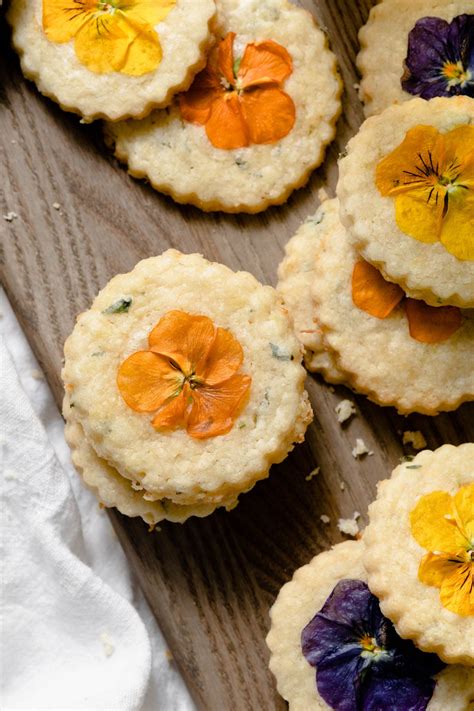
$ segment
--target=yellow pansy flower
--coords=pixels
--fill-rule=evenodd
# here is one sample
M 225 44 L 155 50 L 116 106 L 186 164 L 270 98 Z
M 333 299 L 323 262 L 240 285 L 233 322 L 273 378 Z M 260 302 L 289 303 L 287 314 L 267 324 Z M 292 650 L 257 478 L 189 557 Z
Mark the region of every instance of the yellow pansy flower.
M 429 243 L 441 242 L 449 253 L 461 260 L 474 260 L 474 126 L 462 125 L 442 135 L 435 127 L 419 125 L 408 131 L 402 143 L 379 163 L 376 170 L 376 185 L 381 194 L 395 198 L 396 223 L 402 232 L 422 242 Z
M 444 491 L 436 491 L 422 497 L 410 515 L 411 531 L 417 542 L 429 552 L 422 558 L 418 573 L 419 580 L 428 585 L 440 588 L 440 598 L 444 607 L 462 616 L 474 616 L 474 483 L 461 487 L 454 497 Z
M 74 48 L 79 61 L 92 71 L 99 74 L 114 71 L 133 76 L 140 76 L 156 69 L 162 58 L 162 50 L 158 35 L 154 27 L 166 17 L 175 4 L 176 0 L 86 0 L 43 0 L 43 28 L 48 40 L 57 43 L 64 43 L 74 39 Z

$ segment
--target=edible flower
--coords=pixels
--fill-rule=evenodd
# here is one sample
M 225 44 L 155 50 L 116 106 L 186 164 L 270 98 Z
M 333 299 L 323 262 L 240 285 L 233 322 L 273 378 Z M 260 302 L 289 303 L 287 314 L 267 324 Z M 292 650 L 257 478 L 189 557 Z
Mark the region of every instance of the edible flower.
M 402 232 L 424 243 L 441 243 L 449 253 L 461 260 L 474 260 L 474 126 L 468 125 L 459 126 L 446 133 L 440 133 L 435 127 L 419 125 L 409 130 L 401 144 L 378 164 L 376 171 L 376 185 L 382 195 L 394 198 L 396 222 Z
M 93 72 L 101 74 L 114 71 L 133 76 L 140 76 L 155 70 L 162 60 L 162 50 L 159 37 L 154 27 L 164 19 L 176 4 L 175 0 L 43 0 L 42 24 L 45 33 L 50 42 L 63 43 L 74 40 L 74 49 L 78 60 Z
M 429 551 L 422 559 L 418 571 L 419 580 L 427 585 L 440 588 L 440 599 L 443 606 L 449 610 L 461 616 L 474 616 L 474 483 L 461 487 L 453 497 L 445 491 L 436 491 L 422 497 L 410 515 L 411 532 L 420 546 Z
M 386 281 L 382 275 L 374 266 L 363 260 L 359 260 L 354 266 L 352 277 L 352 299 L 355 306 L 375 317 L 381 319 L 387 318 L 402 301 L 408 322 L 410 336 L 420 342 L 430 344 L 441 342 L 451 337 L 462 326 L 462 316 L 459 308 L 451 306 L 433 307 L 420 300 L 411 299 L 406 297 L 402 289 L 396 284 Z
M 424 17 L 418 20 L 408 37 L 408 52 L 405 61 L 405 71 L 401 80 L 402 88 L 409 93 L 428 99 L 439 96 L 448 97 L 461 94 L 474 97 L 474 15 L 463 14 L 455 17 L 450 23 L 438 17 Z
M 241 345 L 228 330 L 217 328 L 208 317 L 179 311 L 170 311 L 162 317 L 150 333 L 148 339 L 149 349 L 133 353 L 119 367 L 117 379 L 118 388 L 127 405 L 135 411 L 155 413 L 151 424 L 158 430 L 168 430 L 183 427 L 192 438 L 203 439 L 225 434 L 231 430 L 235 420 L 242 410 L 248 398 L 251 381 L 250 376 L 237 373 L 243 362 L 243 353 Z
M 391 622 L 382 615 L 377 599 L 362 580 L 344 579 L 337 584 L 321 609 L 302 631 L 301 642 L 303 654 L 311 666 L 316 667 L 316 684 L 318 693 L 331 709 L 338 711 L 370 711 L 380 709 L 390 709 L 394 711 L 424 711 L 432 696 L 436 682 L 432 677 L 445 667 L 435 654 L 425 653 L 417 649 L 411 641 L 400 639 Z
M 291 75 L 293 67 L 291 56 L 284 47 L 271 40 L 249 43 L 241 57 L 234 58 L 234 47 L 235 33 L 230 31 L 211 54 L 207 67 L 198 75 L 190 89 L 180 97 L 180 107 L 182 118 L 187 121 L 204 126 L 208 137 L 214 147 L 227 150 L 246 147 L 252 144 L 263 144 L 274 143 L 288 134 L 294 126 L 296 112 L 293 100 L 281 88 L 286 79 Z

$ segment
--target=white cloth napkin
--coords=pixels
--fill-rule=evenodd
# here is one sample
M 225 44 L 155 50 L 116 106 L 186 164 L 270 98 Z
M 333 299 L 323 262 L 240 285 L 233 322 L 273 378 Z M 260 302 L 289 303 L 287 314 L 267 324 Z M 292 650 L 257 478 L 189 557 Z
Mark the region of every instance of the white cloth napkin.
M 133 577 L 105 512 L 100 510 L 93 495 L 83 487 L 71 464 L 63 432 L 63 423 L 32 353 L 4 294 L 0 291 L 1 371 L 0 428 L 2 451 L 2 493 L 1 528 L 2 560 L 1 709 L 81 709 L 85 711 L 193 711 L 194 707 L 182 680 L 166 652 L 166 645 L 153 617 Z

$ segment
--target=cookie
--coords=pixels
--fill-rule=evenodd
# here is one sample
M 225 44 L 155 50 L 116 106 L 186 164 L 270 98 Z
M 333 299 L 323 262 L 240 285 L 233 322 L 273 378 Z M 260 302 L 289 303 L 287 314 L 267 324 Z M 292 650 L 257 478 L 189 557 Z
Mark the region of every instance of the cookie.
M 457 446 L 445 445 L 435 451 L 423 451 L 410 462 L 403 463 L 394 470 L 391 479 L 379 483 L 377 500 L 369 507 L 370 523 L 364 534 L 366 548 L 364 559 L 370 589 L 379 598 L 382 612 L 392 620 L 401 636 L 411 639 L 423 650 L 435 652 L 446 662 L 474 666 L 474 602 L 472 598 L 474 575 L 474 443 Z
M 312 413 L 304 386 L 305 371 L 302 365 L 300 347 L 287 314 L 274 288 L 263 286 L 247 272 L 235 273 L 223 265 L 211 263 L 199 255 L 184 255 L 172 249 L 162 255 L 142 261 L 130 273 L 117 276 L 100 292 L 90 309 L 79 317 L 72 335 L 66 340 L 63 379 L 78 421 L 94 450 L 123 476 L 139 483 L 155 498 L 193 506 L 203 504 L 226 505 L 230 498 L 251 488 L 257 480 L 267 477 L 271 465 L 283 460 L 296 442 L 301 441 Z
M 322 236 L 335 230 L 340 224 L 337 200 L 332 199 L 324 202 L 313 216 L 307 219 L 285 246 L 285 256 L 278 268 L 278 280 L 277 290 L 281 295 L 293 321 L 296 336 L 304 348 L 304 359 L 306 368 L 310 371 L 322 373 L 327 381 L 333 383 L 343 382 L 345 377 L 338 367 L 332 352 L 326 349 L 321 330 L 315 319 L 311 293 L 315 264 L 322 249 Z
M 474 399 L 474 376 L 472 365 L 474 354 L 474 311 L 451 308 L 440 310 L 405 298 L 401 289 L 385 281 L 377 271 L 361 260 L 349 242 L 347 231 L 340 225 L 323 237 L 323 248 L 315 264 L 312 285 L 314 315 L 322 330 L 324 343 L 332 351 L 338 367 L 345 375 L 345 382 L 380 405 L 394 405 L 402 415 L 413 411 L 435 416 L 439 411 L 456 409 L 462 402 Z M 369 304 L 359 301 L 354 280 L 359 274 L 360 264 L 363 270 L 369 267 L 369 276 L 379 276 L 381 290 L 388 289 L 388 308 L 377 316 Z M 449 326 L 448 332 L 440 334 L 437 329 L 437 315 L 444 317 L 442 328 Z M 425 342 L 431 339 L 444 338 L 437 342 Z M 368 283 L 367 278 L 361 285 L 365 290 Z M 449 323 L 450 318 L 454 319 L 452 329 Z
M 86 122 L 99 118 L 115 121 L 129 117 L 142 118 L 155 107 L 166 106 L 177 92 L 188 88 L 197 72 L 204 66 L 206 52 L 212 40 L 210 25 L 215 14 L 214 0 L 139 0 L 128 4 L 123 0 L 93 3 L 74 0 L 12 0 L 7 17 L 12 29 L 12 41 L 20 57 L 22 70 L 25 76 L 35 82 L 40 92 L 60 104 L 63 109 L 81 114 Z
M 474 9 L 472 0 L 384 0 L 372 8 L 366 25 L 361 28 L 359 35 L 361 49 L 357 59 L 357 65 L 361 75 L 360 94 L 366 116 L 376 114 L 393 104 L 398 104 L 417 96 L 428 100 L 438 96 L 474 95 L 474 55 L 472 51 L 474 32 Z
M 337 647 L 342 641 L 334 638 L 332 670 L 330 664 L 320 668 L 312 666 L 304 655 L 316 654 L 318 641 L 331 643 L 329 632 L 321 627 L 321 632 L 326 632 L 325 640 L 315 632 L 315 616 L 327 603 L 332 593 L 333 604 L 328 617 L 336 621 L 338 613 L 353 625 L 359 614 L 357 601 L 369 602 L 377 612 L 377 602 L 366 589 L 367 577 L 362 563 L 363 541 L 347 541 L 317 556 L 308 564 L 297 570 L 290 582 L 283 586 L 270 612 L 272 626 L 266 640 L 271 653 L 270 668 L 276 678 L 278 691 L 289 703 L 290 711 L 321 711 L 332 708 L 350 710 L 360 708 L 426 708 L 431 711 L 467 711 L 474 692 L 474 675 L 471 670 L 455 665 L 439 670 L 439 664 L 434 655 L 423 655 L 396 638 L 394 647 L 414 653 L 426 671 L 438 672 L 432 676 L 428 673 L 422 678 L 414 679 L 409 673 L 390 684 L 387 678 L 379 704 L 368 705 L 377 691 L 377 683 L 383 683 L 383 673 L 370 686 L 368 695 L 360 688 L 361 696 L 351 704 L 351 696 L 355 689 L 354 667 L 348 669 L 346 681 L 343 662 L 338 668 Z M 373 631 L 365 620 L 355 633 L 345 631 L 344 640 L 349 660 L 354 664 L 354 656 L 371 661 L 367 672 L 370 676 L 377 662 L 369 649 Z M 345 611 L 338 609 L 337 594 L 344 593 Z M 335 686 L 344 691 L 336 700 Z M 413 694 L 408 700 L 408 689 Z M 331 685 L 331 673 L 335 679 Z
M 93 448 L 86 439 L 83 430 L 70 406 L 69 399 L 66 395 L 63 407 L 63 412 L 66 420 L 65 433 L 66 439 L 71 449 L 71 457 L 74 465 L 86 486 L 93 491 L 100 503 L 107 508 L 115 508 L 128 517 L 140 517 L 149 525 L 153 526 L 164 520 L 182 523 L 192 516 L 203 517 L 208 515 L 216 509 L 215 505 L 205 504 L 192 506 L 176 504 L 167 499 L 157 500 L 150 498 L 150 494 L 138 484 L 123 477 L 103 459 L 98 456 Z M 223 504 L 229 510 L 235 507 L 239 501 L 234 497 Z
M 416 99 L 387 109 L 381 114 L 368 119 L 348 145 L 347 156 L 340 161 L 340 177 L 337 187 L 342 219 L 352 243 L 365 259 L 381 270 L 386 278 L 399 284 L 408 295 L 436 306 L 449 304 L 465 308 L 474 307 L 474 99 L 460 96 L 430 100 Z
M 311 172 L 323 161 L 325 148 L 335 136 L 335 124 L 341 109 L 341 85 L 334 56 L 328 48 L 326 37 L 307 12 L 284 0 L 249 0 L 243 4 L 231 0 L 217 0 L 217 46 L 210 56 L 206 70 L 199 75 L 190 89 L 164 111 L 157 111 L 141 122 L 131 121 L 106 126 L 106 139 L 133 176 L 148 179 L 154 188 L 173 197 L 177 202 L 193 204 L 206 211 L 244 212 L 257 213 L 270 205 L 283 203 L 293 190 L 305 184 Z

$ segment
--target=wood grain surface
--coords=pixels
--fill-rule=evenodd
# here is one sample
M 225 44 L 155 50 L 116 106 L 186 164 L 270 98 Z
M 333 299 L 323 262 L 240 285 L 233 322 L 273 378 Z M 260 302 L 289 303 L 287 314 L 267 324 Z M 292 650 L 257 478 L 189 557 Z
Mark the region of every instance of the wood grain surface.
M 302 4 L 312 11 L 328 33 L 345 81 L 344 114 L 324 165 L 282 208 L 273 208 L 259 216 L 206 215 L 193 208 L 180 207 L 129 176 L 104 149 L 100 125 L 86 126 L 38 94 L 33 84 L 24 80 L 9 45 L 8 29 L 2 27 L 0 142 L 2 153 L 1 212 L 15 211 L 19 217 L 10 222 L 1 219 L 2 273 L 6 291 L 54 392 L 59 405 L 62 394 L 60 376 L 63 342 L 73 327 L 76 314 L 88 306 L 98 290 L 116 273 L 129 271 L 137 261 L 172 246 L 187 252 L 197 251 L 232 268 L 249 270 L 263 282 L 274 284 L 285 244 L 299 225 L 318 205 L 317 189 L 325 184 L 332 195 L 337 177 L 337 156 L 363 119 L 354 84 L 358 29 L 366 20 L 371 0 L 308 0 Z M 269 479 L 258 484 L 232 513 L 218 512 L 204 520 L 191 520 L 183 525 L 164 524 L 151 535 L 144 523 L 111 513 L 113 524 L 199 708 L 214 711 L 276 710 L 285 708 L 267 668 L 268 654 L 264 640 L 269 625 L 268 610 L 282 584 L 315 554 L 341 539 L 336 520 L 360 510 L 363 523 L 378 480 L 386 477 L 402 455 L 401 434 L 404 430 L 422 430 L 431 449 L 447 441 L 456 444 L 474 439 L 473 406 L 464 405 L 457 413 L 431 418 L 420 416 L 400 417 L 391 409 L 381 409 L 357 396 L 358 416 L 342 428 L 335 419 L 334 406 L 349 393 L 342 388 L 331 388 L 317 378 L 308 378 L 308 388 L 316 416 L 303 445 L 298 446 L 282 465 L 274 467 Z M 357 437 L 362 437 L 375 454 L 357 461 L 350 454 Z M 318 465 L 322 471 L 308 482 L 306 477 Z M 321 513 L 330 516 L 330 524 L 321 524 Z

